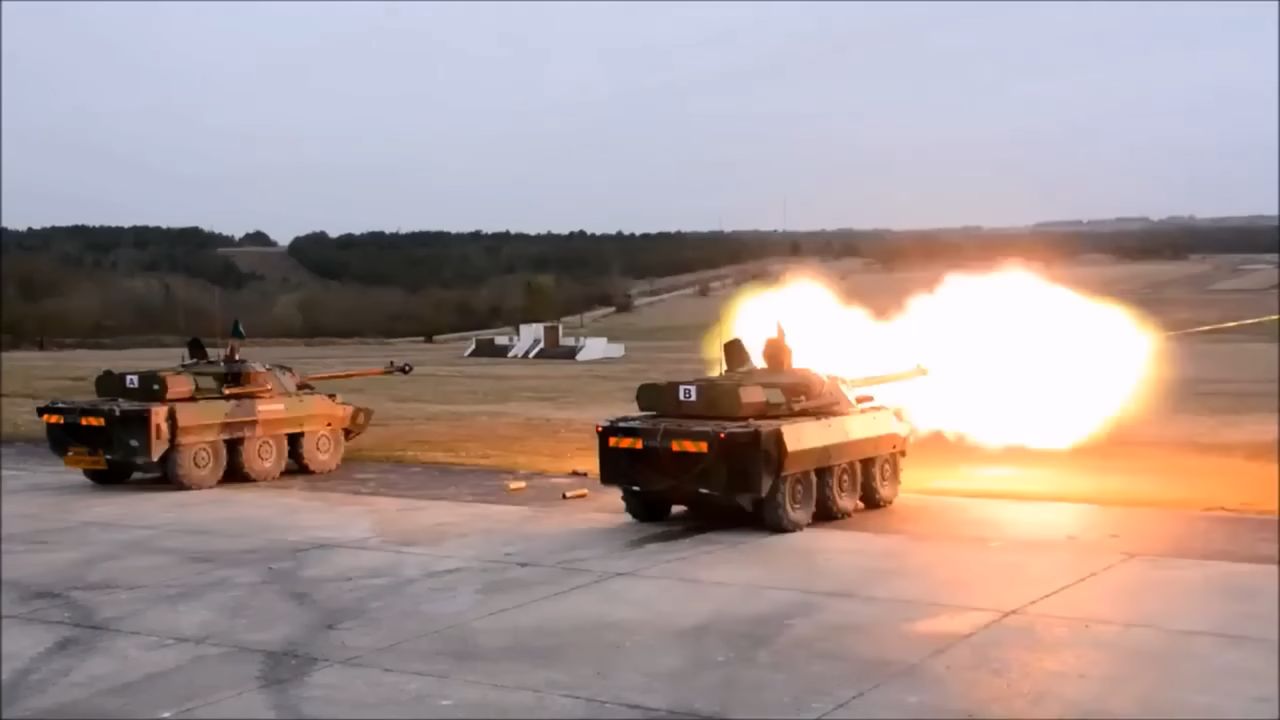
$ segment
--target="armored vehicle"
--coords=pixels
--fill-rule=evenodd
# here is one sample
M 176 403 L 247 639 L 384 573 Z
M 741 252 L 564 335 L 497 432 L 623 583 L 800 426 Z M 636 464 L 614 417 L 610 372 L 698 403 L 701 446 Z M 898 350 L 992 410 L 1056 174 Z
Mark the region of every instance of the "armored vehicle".
M 313 384 L 320 381 L 412 372 L 409 364 L 299 376 L 291 367 L 242 359 L 238 345 L 245 335 L 238 320 L 223 358 L 212 359 L 198 337 L 188 341 L 188 359 L 171 368 L 118 372 L 107 369 L 96 377 L 94 401 L 52 401 L 35 409 L 43 421 L 50 450 L 95 483 L 109 486 L 126 482 L 135 472 L 160 473 L 177 487 L 191 490 L 212 488 L 224 479 L 262 482 L 278 478 L 291 458 L 304 473 L 327 473 L 339 467 L 346 443 L 368 429 L 373 410 L 345 402 L 336 394 L 321 392 Z
M 793 367 L 781 327 L 777 337 L 768 340 L 763 354 L 766 367 L 756 369 L 740 339 L 724 344 L 725 373 L 683 382 L 652 382 L 640 384 L 635 397 L 640 414 L 611 419 L 597 427 L 600 480 L 603 485 L 620 487 L 626 511 L 638 522 L 654 522 L 667 518 L 676 504 L 694 508 L 720 504 L 752 511 L 767 528 L 781 533 L 802 530 L 814 520 L 838 519 L 852 514 L 860 501 L 867 508 L 882 508 L 895 502 L 911 429 L 899 411 L 877 404 L 870 395 L 856 394 L 858 388 L 903 380 L 926 374 L 923 368 L 882 376 L 853 379 L 837 378 Z

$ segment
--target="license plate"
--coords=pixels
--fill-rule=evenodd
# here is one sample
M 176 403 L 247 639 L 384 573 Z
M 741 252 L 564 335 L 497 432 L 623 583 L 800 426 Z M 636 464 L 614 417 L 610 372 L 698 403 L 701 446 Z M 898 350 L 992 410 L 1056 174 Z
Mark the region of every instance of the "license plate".
M 107 462 L 105 458 L 102 454 L 92 454 L 85 452 L 79 452 L 73 451 L 64 457 L 64 462 L 66 466 L 79 469 L 107 469 Z

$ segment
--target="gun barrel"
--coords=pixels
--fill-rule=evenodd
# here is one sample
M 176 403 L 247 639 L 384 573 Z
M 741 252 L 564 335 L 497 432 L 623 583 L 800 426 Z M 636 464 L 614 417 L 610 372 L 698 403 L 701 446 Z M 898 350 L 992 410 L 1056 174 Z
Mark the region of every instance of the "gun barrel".
M 880 385 L 921 377 L 928 374 L 926 369 L 920 365 L 910 370 L 880 375 L 855 378 L 843 378 L 842 381 L 847 387 L 856 388 Z
M 257 384 L 253 385 L 235 386 L 223 388 L 221 392 L 223 396 L 230 396 L 230 397 L 255 394 L 269 392 L 273 389 L 269 384 Z
M 397 365 L 393 362 L 383 367 L 347 370 L 313 374 L 303 377 L 302 381 L 308 383 L 324 380 L 334 380 L 387 375 L 394 374 L 402 374 L 406 375 L 412 372 L 413 366 L 408 363 Z

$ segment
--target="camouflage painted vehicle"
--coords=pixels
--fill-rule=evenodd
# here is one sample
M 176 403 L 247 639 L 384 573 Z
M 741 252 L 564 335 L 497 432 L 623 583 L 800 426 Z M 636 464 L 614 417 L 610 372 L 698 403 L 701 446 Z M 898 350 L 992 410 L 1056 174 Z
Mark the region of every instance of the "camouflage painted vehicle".
M 861 505 L 879 509 L 895 502 L 911 429 L 899 412 L 876 403 L 870 395 L 852 395 L 848 391 L 924 375 L 923 368 L 877 377 L 844 380 L 790 367 L 790 351 L 780 330 L 765 346 L 766 369 L 756 369 L 740 339 L 724 344 L 727 373 L 683 382 L 655 382 L 639 385 L 636 398 L 640 414 L 611 419 L 597 427 L 600 477 L 602 485 L 620 487 L 626 511 L 638 522 L 654 522 L 667 518 L 676 504 L 694 508 L 728 506 L 751 512 L 768 528 L 781 533 L 801 530 L 816 520 L 845 518 Z
M 238 346 L 245 334 L 237 320 L 227 351 L 221 359 L 211 359 L 198 337 L 188 342 L 189 359 L 172 368 L 121 372 L 105 370 L 95 380 L 96 399 L 85 401 L 52 401 L 35 409 L 45 424 L 50 450 L 97 485 L 122 484 L 137 472 L 161 474 L 180 489 L 209 489 L 224 479 L 263 482 L 279 478 L 290 458 L 305 473 L 327 473 L 339 467 L 347 443 L 367 429 L 373 410 L 343 402 L 339 395 L 320 392 L 313 382 L 412 372 L 409 364 L 299 376 L 291 367 L 241 359 Z

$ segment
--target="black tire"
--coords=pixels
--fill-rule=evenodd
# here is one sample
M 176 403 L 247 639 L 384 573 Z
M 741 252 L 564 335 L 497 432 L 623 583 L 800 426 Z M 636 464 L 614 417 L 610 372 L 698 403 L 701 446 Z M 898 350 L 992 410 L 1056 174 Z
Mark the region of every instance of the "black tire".
M 253 436 L 228 443 L 228 463 L 227 476 L 231 479 L 248 482 L 267 482 L 277 479 L 282 474 L 288 459 L 288 449 L 285 437 L 281 435 L 274 436 Z
M 893 504 L 899 494 L 900 482 L 900 466 L 897 454 L 890 454 L 873 457 L 862 461 L 861 499 L 864 506 L 869 509 L 883 508 Z
M 227 445 L 221 441 L 213 441 L 174 446 L 168 451 L 165 463 L 165 474 L 170 483 L 181 489 L 188 490 L 203 490 L 215 487 L 225 474 L 227 466 Z
M 323 474 L 336 470 L 341 464 L 345 449 L 345 436 L 342 431 L 330 428 L 324 430 L 307 432 L 289 436 L 290 456 L 302 471 L 311 474 Z
M 772 484 L 769 492 L 761 503 L 761 518 L 765 527 L 775 532 L 794 532 L 802 530 L 812 522 L 816 504 L 816 480 L 813 472 L 779 476 Z
M 817 471 L 816 500 L 816 518 L 826 521 L 837 520 L 849 517 L 856 511 L 860 492 L 860 480 L 861 476 L 859 463 L 847 463 L 831 467 L 822 468 Z
M 626 512 L 635 520 L 642 523 L 659 522 L 668 519 L 672 512 L 673 504 L 667 497 L 658 494 L 624 490 L 622 496 Z
M 82 471 L 86 478 L 97 485 L 110 486 L 124 484 L 132 478 L 135 469 L 131 466 L 114 463 L 109 463 L 107 469 L 86 469 Z

